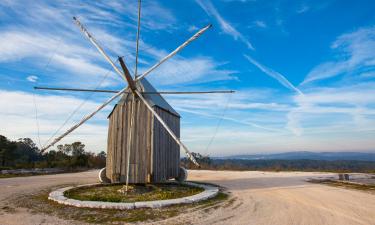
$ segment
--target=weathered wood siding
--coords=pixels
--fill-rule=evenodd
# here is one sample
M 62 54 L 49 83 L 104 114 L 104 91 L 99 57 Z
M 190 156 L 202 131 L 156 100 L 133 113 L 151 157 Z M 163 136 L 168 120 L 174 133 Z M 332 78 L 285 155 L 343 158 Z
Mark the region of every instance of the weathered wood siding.
M 152 182 L 162 182 L 168 179 L 174 178 L 178 176 L 180 157 L 180 147 L 176 142 L 169 134 L 155 117 L 153 120 L 153 147 L 152 178 Z M 180 135 L 180 118 L 159 107 L 155 106 L 154 109 L 166 123 L 179 139 Z
M 130 158 L 129 183 L 135 183 L 163 182 L 168 179 L 177 177 L 180 158 L 180 147 L 167 132 L 142 102 L 136 99 L 134 110 L 135 119 L 133 125 L 132 144 L 130 152 Z M 126 181 L 127 166 L 127 145 L 129 137 L 129 131 L 131 119 L 131 97 L 124 99 L 118 103 L 109 117 L 108 141 L 107 150 L 106 173 L 107 177 L 114 183 L 118 182 L 122 183 Z M 156 111 L 178 137 L 180 137 L 180 118 L 159 107 L 153 106 Z
M 126 182 L 126 177 L 127 169 L 126 165 L 127 161 L 127 147 L 130 131 L 129 133 L 131 118 L 131 103 L 130 98 L 125 101 L 118 104 L 109 117 L 108 143 L 107 148 L 107 155 L 106 176 L 113 182 Z M 143 103 L 136 99 L 134 106 L 134 113 L 135 117 L 133 125 L 132 144 L 130 151 L 129 183 L 145 183 L 149 182 L 151 146 L 151 141 L 152 115 Z

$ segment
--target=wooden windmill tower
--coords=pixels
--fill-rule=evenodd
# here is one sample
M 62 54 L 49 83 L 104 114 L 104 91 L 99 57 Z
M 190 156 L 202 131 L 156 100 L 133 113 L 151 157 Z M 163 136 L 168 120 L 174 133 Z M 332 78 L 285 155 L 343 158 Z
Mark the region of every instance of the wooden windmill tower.
M 109 119 L 108 139 L 106 175 L 112 182 L 126 182 L 127 165 L 129 165 L 129 183 L 136 183 L 161 182 L 171 178 L 175 178 L 179 176 L 180 147 L 163 126 L 142 101 L 140 98 L 135 98 L 133 103 L 133 93 L 127 93 L 122 97 L 108 117 Z M 143 94 L 144 98 L 153 109 L 163 120 L 176 136 L 178 139 L 180 132 L 180 116 L 164 99 L 152 86 L 146 79 L 142 79 L 136 86 L 145 93 L 156 93 L 154 94 Z M 131 145 L 129 155 L 126 150 L 129 143 Z M 127 159 L 129 164 L 121 162 L 125 162 Z M 132 122 L 132 112 L 134 117 Z
M 123 78 L 126 82 L 127 86 L 119 91 L 78 89 L 70 88 L 61 88 L 35 87 L 35 89 L 75 91 L 112 92 L 117 93 L 106 101 L 93 112 L 86 116 L 78 123 L 56 138 L 49 144 L 41 149 L 44 151 L 52 146 L 91 118 L 102 109 L 117 98 L 121 96 L 121 98 L 108 117 L 109 121 L 106 168 L 100 176 L 106 177 L 109 182 L 134 183 L 157 183 L 173 178 L 177 178 L 181 179 L 186 178 L 186 170 L 179 168 L 180 156 L 180 147 L 184 150 L 187 156 L 194 164 L 198 164 L 187 148 L 180 140 L 180 116 L 167 102 L 160 94 L 195 94 L 218 93 L 233 93 L 233 91 L 176 92 L 159 92 L 144 78 L 167 60 L 176 54 L 211 27 L 211 25 L 204 27 L 172 52 L 163 58 L 153 66 L 142 74 L 137 73 L 139 31 L 140 27 L 140 2 L 139 0 L 138 23 L 138 27 L 136 47 L 136 64 L 134 77 L 131 75 L 122 57 L 117 58 L 121 67 L 121 71 L 99 45 L 95 39 L 80 22 L 77 18 L 73 18 L 75 22 L 81 30 L 90 41 L 111 65 L 117 74 Z

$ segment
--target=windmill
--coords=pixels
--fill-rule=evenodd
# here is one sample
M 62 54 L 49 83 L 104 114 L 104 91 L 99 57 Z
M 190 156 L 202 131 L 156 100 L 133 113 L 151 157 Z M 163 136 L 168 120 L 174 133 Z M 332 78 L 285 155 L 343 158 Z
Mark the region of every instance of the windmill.
M 166 101 L 161 94 L 195 94 L 218 93 L 233 93 L 233 91 L 212 91 L 190 92 L 159 92 L 147 81 L 145 77 L 196 39 L 212 26 L 210 25 L 205 26 L 173 51 L 147 70 L 142 74 L 137 73 L 140 24 L 140 1 L 139 1 L 135 72 L 134 76 L 131 75 L 122 56 L 117 58 L 121 69 L 110 58 L 92 35 L 75 16 L 73 20 L 87 38 L 110 64 L 118 75 L 125 81 L 126 87 L 119 91 L 66 88 L 36 87 L 34 89 L 69 91 L 84 91 L 116 93 L 93 112 L 87 115 L 76 124 L 42 148 L 43 152 L 68 135 L 117 98 L 122 96 L 108 117 L 109 121 L 106 168 L 102 170 L 99 175 L 102 181 L 116 183 L 129 183 L 158 183 L 173 178 L 180 180 L 186 179 L 187 174 L 185 169 L 179 167 L 180 155 L 180 147 L 184 150 L 187 156 L 195 165 L 199 166 L 196 160 L 185 145 L 180 141 L 180 116 Z

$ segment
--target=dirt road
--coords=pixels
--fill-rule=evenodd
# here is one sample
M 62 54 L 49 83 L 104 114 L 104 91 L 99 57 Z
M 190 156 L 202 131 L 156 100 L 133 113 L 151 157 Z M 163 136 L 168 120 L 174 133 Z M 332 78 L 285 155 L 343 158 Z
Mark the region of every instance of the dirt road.
M 158 223 L 165 224 L 183 224 L 187 223 L 198 224 L 288 224 L 309 224 L 313 225 L 320 224 L 361 224 L 368 225 L 375 224 L 375 195 L 355 190 L 350 190 L 305 182 L 305 179 L 313 177 L 330 176 L 332 174 L 318 173 L 288 172 L 281 172 L 277 173 L 248 171 L 244 172 L 224 171 L 190 171 L 189 180 L 197 180 L 215 183 L 227 188 L 235 200 L 230 207 L 221 207 L 208 213 L 204 211 L 195 211 L 188 214 L 182 214 L 178 216 Z M 17 178 L 0 179 L 0 208 L 6 207 L 7 202 L 19 195 L 30 193 L 52 186 L 75 183 L 91 183 L 97 181 L 97 170 L 83 173 L 51 175 Z M 49 216 L 38 214 L 29 214 L 26 210 L 16 209 L 16 211 L 7 213 L 3 210 L 0 215 L 0 224 L 71 224 L 72 222 Z

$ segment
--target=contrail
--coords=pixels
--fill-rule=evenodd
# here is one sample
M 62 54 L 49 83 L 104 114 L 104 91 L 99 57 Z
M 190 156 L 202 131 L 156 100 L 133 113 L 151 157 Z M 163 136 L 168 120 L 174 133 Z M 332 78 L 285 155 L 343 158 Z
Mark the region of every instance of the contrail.
M 301 95 L 303 95 L 303 93 L 295 86 L 290 82 L 281 74 L 261 64 L 249 56 L 245 55 L 243 56 L 250 62 L 257 67 L 266 74 L 275 79 L 284 86 L 296 92 Z
M 246 37 L 236 29 L 227 21 L 225 20 L 215 7 L 211 1 L 207 0 L 195 0 L 198 5 L 205 11 L 208 16 L 213 17 L 216 19 L 220 26 L 223 32 L 231 36 L 236 40 L 240 40 L 242 42 L 250 49 L 255 50 L 255 49 L 252 44 L 248 41 Z
M 233 118 L 227 117 L 224 116 L 224 117 L 214 115 L 202 112 L 199 112 L 191 110 L 181 107 L 174 107 L 179 111 L 180 111 L 194 114 L 204 116 L 215 118 L 223 119 L 225 120 L 234 122 L 255 127 L 261 129 L 274 132 L 283 132 L 281 131 L 283 130 L 274 128 L 266 127 L 262 126 L 258 124 L 250 122 L 239 120 Z

